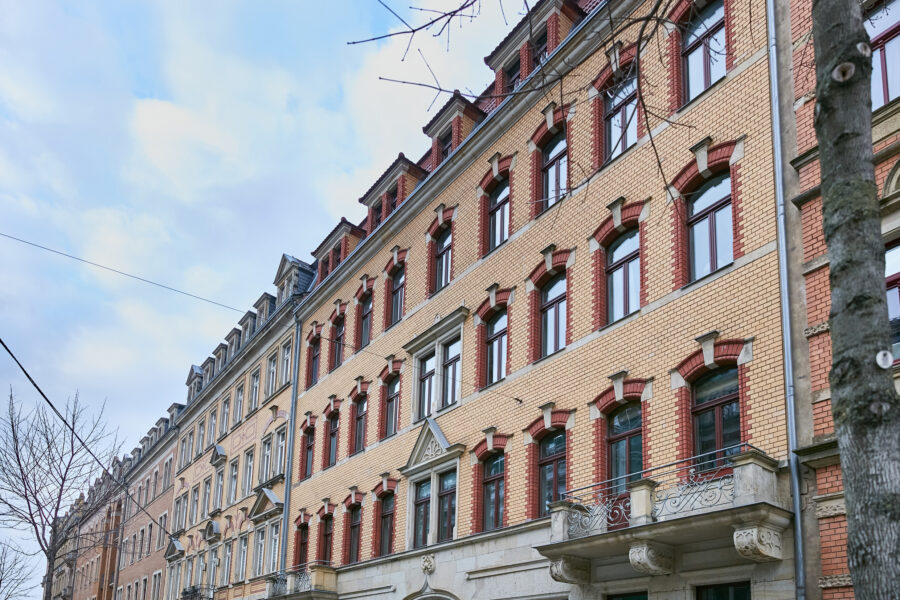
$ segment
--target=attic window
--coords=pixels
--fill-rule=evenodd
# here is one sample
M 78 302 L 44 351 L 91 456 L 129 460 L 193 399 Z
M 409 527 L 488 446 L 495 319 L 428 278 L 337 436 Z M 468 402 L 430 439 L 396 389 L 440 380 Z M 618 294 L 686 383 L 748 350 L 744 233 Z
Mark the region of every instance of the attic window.
M 520 80 L 520 60 L 517 58 L 512 64 L 505 69 L 506 81 L 507 83 L 505 93 L 509 93 L 515 90 L 519 86 Z
M 439 139 L 440 155 L 441 161 L 445 160 L 450 154 L 452 150 L 452 128 L 450 132 L 449 130 L 444 136 Z
M 538 67 L 547 59 L 547 33 L 546 30 L 535 39 L 532 44 L 532 51 L 533 69 Z
M 387 215 L 391 214 L 397 207 L 397 195 L 398 197 L 397 187 L 395 186 L 390 189 L 387 193 L 387 209 L 388 207 Z
M 383 211 L 381 203 L 377 203 L 373 208 L 372 223 L 372 231 L 381 223 Z
M 332 261 L 333 267 L 331 268 L 336 268 L 341 261 L 341 252 L 340 245 L 338 245 L 333 248 L 331 253 L 332 257 Z

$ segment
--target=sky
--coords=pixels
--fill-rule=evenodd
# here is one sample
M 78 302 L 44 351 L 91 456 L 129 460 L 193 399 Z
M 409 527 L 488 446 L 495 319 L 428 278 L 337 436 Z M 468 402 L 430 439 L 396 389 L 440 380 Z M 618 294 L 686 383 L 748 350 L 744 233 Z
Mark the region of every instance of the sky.
M 482 61 L 524 13 L 522 1 L 482 0 L 477 18 L 454 23 L 449 42 L 425 32 L 416 35 L 404 60 L 407 36 L 351 46 L 347 42 L 399 30 L 403 25 L 376 0 L 230 2 L 0 0 L 0 231 L 239 308 L 236 312 L 150 286 L 0 236 L 0 335 L 57 405 L 76 394 L 93 412 L 105 405 L 105 418 L 130 450 L 173 402 L 183 402 L 188 368 L 203 361 L 263 291 L 274 292 L 272 282 L 282 252 L 311 262 L 310 253 L 343 215 L 356 223 L 365 216 L 358 199 L 401 151 L 417 158 L 431 146 L 421 129 L 447 98 L 433 102 L 433 91 L 378 80 L 380 76 L 430 83 L 424 55 L 443 88 L 481 92 L 494 77 Z M 39 398 L 6 354 L 0 356 L 0 380 L 26 408 Z M 402 18 L 413 24 L 424 22 L 428 13 L 409 9 L 409 0 L 384 0 Z M 425 0 L 416 6 L 451 9 L 459 0 Z

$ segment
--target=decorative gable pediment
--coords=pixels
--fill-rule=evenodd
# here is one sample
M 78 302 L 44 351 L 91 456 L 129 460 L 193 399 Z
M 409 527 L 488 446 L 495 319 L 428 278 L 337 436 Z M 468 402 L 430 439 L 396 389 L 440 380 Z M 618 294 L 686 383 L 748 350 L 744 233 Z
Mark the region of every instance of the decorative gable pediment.
M 249 518 L 255 522 L 264 520 L 281 513 L 283 509 L 283 502 L 270 488 L 261 488 L 257 493 L 257 497 L 248 514 Z
M 164 556 L 167 561 L 170 561 L 182 558 L 185 552 L 184 546 L 175 538 L 169 538 L 169 542 L 165 551 Z
M 227 455 L 224 448 L 221 445 L 217 444 L 213 447 L 210 457 L 210 464 L 214 466 L 219 466 L 225 463 L 227 459 Z
M 279 263 L 273 284 L 278 285 L 282 280 L 288 276 L 295 267 L 299 265 L 299 260 L 287 254 L 283 254 Z
M 447 440 L 439 426 L 433 418 L 428 417 L 421 429 L 406 466 L 400 469 L 401 473 L 408 477 L 422 471 L 430 469 L 435 465 L 445 461 L 454 459 L 461 455 L 465 449 L 463 444 L 450 444 Z

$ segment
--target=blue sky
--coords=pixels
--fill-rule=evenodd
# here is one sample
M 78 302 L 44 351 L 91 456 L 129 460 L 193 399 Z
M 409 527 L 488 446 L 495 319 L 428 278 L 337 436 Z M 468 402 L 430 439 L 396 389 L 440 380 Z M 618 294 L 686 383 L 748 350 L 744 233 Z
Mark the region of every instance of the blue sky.
M 503 7 L 511 23 L 504 23 L 497 1 L 485 0 L 476 20 L 454 25 L 449 52 L 445 40 L 419 34 L 405 62 L 401 61 L 406 38 L 353 46 L 345 42 L 387 32 L 399 24 L 376 0 L 265 2 L 59 2 L 0 0 L 0 207 L 0 232 L 20 237 L 245 309 L 270 285 L 283 251 L 305 260 L 341 215 L 357 221 L 364 216 L 357 199 L 400 151 L 417 157 L 430 146 L 421 129 L 442 101 L 429 110 L 432 92 L 377 80 L 379 75 L 426 82 L 430 78 L 417 50 L 421 49 L 445 88 L 481 91 L 493 77 L 482 60 L 522 15 L 521 3 L 507 1 Z M 61 404 L 77 392 L 91 408 L 106 402 L 106 416 L 130 449 L 173 401 L 183 401 L 188 366 L 203 361 L 241 315 L 0 238 L 0 333 L 51 398 Z M 0 357 L 0 379 L 26 404 L 38 398 L 8 358 Z M 423 19 L 398 0 L 390 3 L 405 19 Z M 428 0 L 418 6 L 453 7 L 455 0 Z

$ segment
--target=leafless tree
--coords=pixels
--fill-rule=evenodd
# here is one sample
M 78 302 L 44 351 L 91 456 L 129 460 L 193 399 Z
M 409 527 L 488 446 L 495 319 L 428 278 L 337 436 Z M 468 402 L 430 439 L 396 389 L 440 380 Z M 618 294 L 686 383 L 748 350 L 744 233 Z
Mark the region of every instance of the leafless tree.
M 79 514 L 108 502 L 115 490 L 113 485 L 98 485 L 105 470 L 102 465 L 111 465 L 120 447 L 114 434 L 106 429 L 102 409 L 92 417 L 76 395 L 61 411 L 65 422 L 42 405 L 26 412 L 10 392 L 7 414 L 0 418 L 0 526 L 24 532 L 33 537 L 48 564 L 48 575 L 44 590 L 44 598 L 50 599 L 52 587 L 52 569 L 58 555 L 69 537 L 78 533 L 74 524 Z M 77 540 L 79 548 L 103 542 L 104 535 Z M 79 498 L 89 489 L 93 490 L 86 503 Z M 79 510 L 69 510 L 78 504 Z
M 26 555 L 18 548 L 7 542 L 0 542 L 0 600 L 15 600 L 23 597 L 34 587 L 30 582 L 32 573 Z
M 833 415 L 841 458 L 848 523 L 848 560 L 857 598 L 873 600 L 895 596 L 900 574 L 900 397 L 895 390 L 891 370 L 891 345 L 884 280 L 885 264 L 879 201 L 875 178 L 872 138 L 872 105 L 871 92 L 872 54 L 859 0 L 814 0 L 812 13 L 816 72 L 815 128 L 819 144 L 824 233 L 828 249 L 831 292 L 830 327 L 833 359 L 830 380 Z

